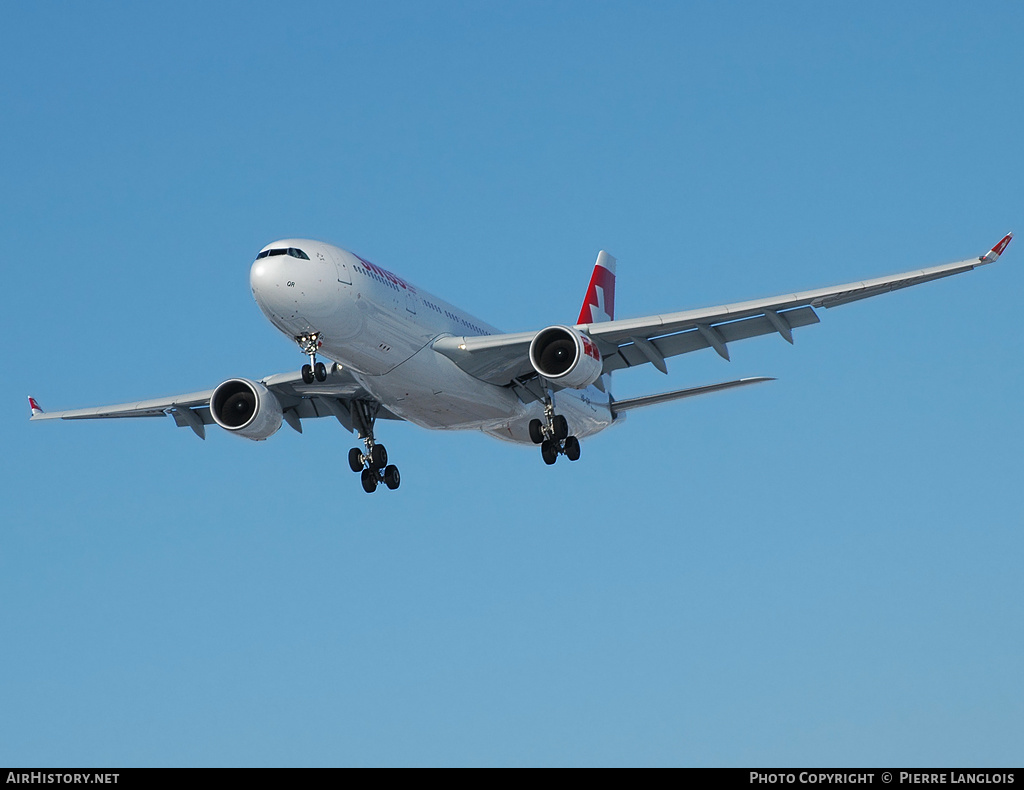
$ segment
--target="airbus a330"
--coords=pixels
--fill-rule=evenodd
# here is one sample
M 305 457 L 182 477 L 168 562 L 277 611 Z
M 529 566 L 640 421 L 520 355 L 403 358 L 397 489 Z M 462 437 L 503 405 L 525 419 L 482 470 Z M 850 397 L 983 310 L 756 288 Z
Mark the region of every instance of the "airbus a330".
M 309 361 L 298 372 L 273 375 L 258 381 L 232 377 L 210 390 L 112 406 L 45 413 L 31 397 L 32 420 L 171 416 L 178 427 L 189 427 L 202 439 L 210 423 L 249 440 L 266 440 L 285 424 L 301 433 L 303 420 L 331 416 L 363 442 L 350 450 L 348 460 L 366 492 L 400 487 L 400 474 L 374 433 L 378 420 L 405 420 L 429 429 L 478 430 L 507 441 L 538 445 L 545 464 L 581 458 L 580 440 L 604 430 L 635 408 L 772 380 L 758 376 L 617 401 L 610 392 L 614 371 L 649 364 L 667 374 L 667 358 L 708 348 L 728 361 L 730 343 L 773 332 L 792 344 L 794 330 L 820 322 L 817 311 L 967 271 L 996 261 L 1013 238 L 1009 233 L 983 256 L 880 278 L 744 302 L 631 319 L 615 319 L 615 258 L 600 252 L 576 323 L 554 324 L 535 331 L 507 334 L 353 253 L 322 242 L 303 239 L 276 240 L 262 249 L 249 269 L 253 297 L 268 320 L 296 344 Z

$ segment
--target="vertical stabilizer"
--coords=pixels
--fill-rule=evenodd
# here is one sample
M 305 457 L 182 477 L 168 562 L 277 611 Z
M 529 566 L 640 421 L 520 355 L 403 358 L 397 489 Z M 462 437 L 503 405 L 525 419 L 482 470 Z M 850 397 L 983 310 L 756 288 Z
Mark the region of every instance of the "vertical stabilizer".
M 589 324 L 610 321 L 614 319 L 616 259 L 603 250 L 598 255 L 587 291 L 576 324 Z M 603 392 L 610 396 L 611 388 L 611 373 L 606 373 L 594 384 Z
M 579 324 L 595 323 L 613 320 L 614 316 L 615 286 L 615 273 L 616 259 L 602 250 L 598 256 L 584 301 L 577 322 Z

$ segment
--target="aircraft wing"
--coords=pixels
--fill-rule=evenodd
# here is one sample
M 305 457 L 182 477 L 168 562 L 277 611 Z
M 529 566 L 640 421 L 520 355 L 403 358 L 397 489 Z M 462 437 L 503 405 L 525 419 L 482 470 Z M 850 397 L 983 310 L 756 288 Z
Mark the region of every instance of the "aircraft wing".
M 333 416 L 350 432 L 359 425 L 358 418 L 353 419 L 352 405 L 357 402 L 375 401 L 347 371 L 333 366 L 326 381 L 306 384 L 298 372 L 273 375 L 260 381 L 276 396 L 283 409 L 284 422 L 301 433 L 301 419 Z M 209 407 L 214 388 L 198 392 L 108 406 L 50 412 L 41 410 L 33 397 L 29 399 L 32 412 L 31 420 L 63 419 L 67 420 L 173 416 L 177 427 L 190 427 L 201 438 L 205 438 L 205 425 L 214 423 Z M 376 417 L 386 419 L 401 419 L 385 408 L 380 407 Z
M 603 357 L 604 373 L 648 363 L 667 373 L 666 358 L 711 347 L 724 359 L 729 360 L 728 344 L 755 336 L 777 333 L 792 344 L 792 330 L 820 322 L 816 309 L 834 307 L 971 270 L 995 262 L 1013 238 L 1008 233 L 985 256 L 858 282 L 731 304 L 639 318 L 575 325 L 576 329 L 587 334 L 596 341 Z M 528 356 L 530 343 L 537 332 L 473 337 L 445 337 L 436 342 L 434 347 L 472 375 L 495 384 L 515 386 L 517 391 L 534 372 Z

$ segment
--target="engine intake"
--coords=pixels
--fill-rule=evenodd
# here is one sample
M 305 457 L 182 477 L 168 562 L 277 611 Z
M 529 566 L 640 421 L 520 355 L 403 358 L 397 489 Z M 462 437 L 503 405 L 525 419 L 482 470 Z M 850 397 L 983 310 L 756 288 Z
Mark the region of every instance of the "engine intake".
M 215 422 L 224 429 L 246 438 L 254 440 L 263 440 L 277 432 L 282 425 L 283 411 L 277 398 L 262 384 L 239 378 L 225 381 L 215 389 L 210 402 L 210 412 Z
M 542 330 L 536 335 L 530 345 L 529 356 L 531 364 L 539 375 L 547 379 L 558 382 L 561 386 L 581 389 L 591 385 L 599 378 L 603 370 L 603 364 L 600 352 L 595 342 L 588 336 L 574 329 L 564 326 L 553 326 Z

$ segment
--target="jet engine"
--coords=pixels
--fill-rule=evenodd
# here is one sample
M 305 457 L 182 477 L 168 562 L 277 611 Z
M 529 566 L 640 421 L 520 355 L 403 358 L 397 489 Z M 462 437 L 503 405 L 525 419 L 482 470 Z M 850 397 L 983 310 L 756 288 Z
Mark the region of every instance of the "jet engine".
M 215 389 L 210 401 L 210 412 L 215 422 L 223 428 L 240 436 L 253 440 L 263 440 L 276 433 L 281 426 L 283 411 L 278 399 L 264 385 L 245 379 L 238 378 L 225 381 Z
M 593 384 L 601 375 L 603 368 L 601 354 L 595 342 L 588 336 L 572 328 L 564 326 L 552 326 L 540 331 L 532 340 L 529 351 L 530 362 L 539 375 L 565 387 L 581 389 Z

